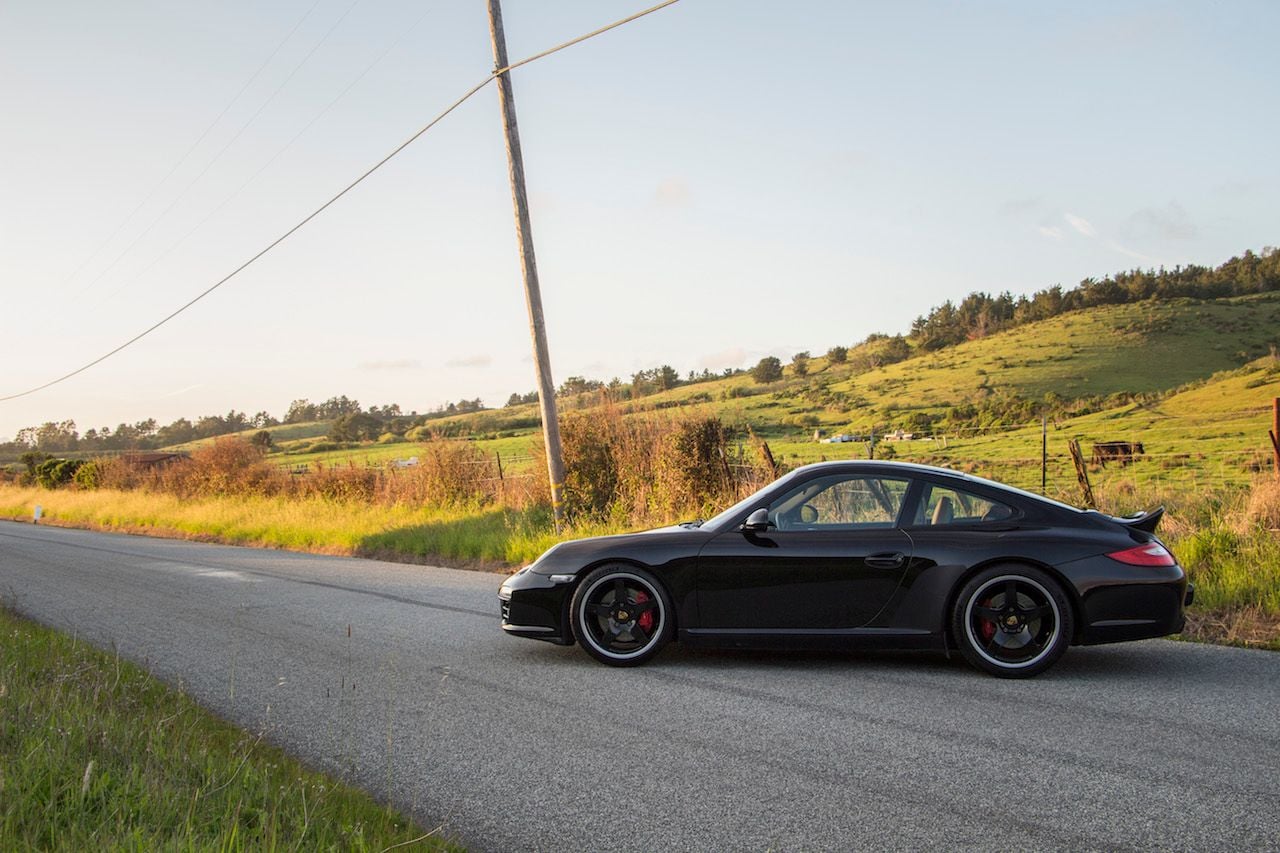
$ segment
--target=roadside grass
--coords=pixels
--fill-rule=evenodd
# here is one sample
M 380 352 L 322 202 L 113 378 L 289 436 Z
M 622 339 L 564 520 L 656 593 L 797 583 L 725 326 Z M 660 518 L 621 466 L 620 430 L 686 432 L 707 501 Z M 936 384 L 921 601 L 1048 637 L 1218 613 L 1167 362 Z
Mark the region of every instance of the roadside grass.
M 533 559 L 555 540 L 549 515 L 545 510 L 522 511 L 482 506 L 434 508 L 397 504 L 389 506 L 314 498 L 239 496 L 179 497 L 164 493 L 101 489 L 90 491 L 57 490 L 0 485 L 0 518 L 31 522 L 35 505 L 43 507 L 42 523 L 176 538 L 341 555 L 357 555 L 478 568 L 503 568 Z
M 170 689 L 141 668 L 0 608 L 0 846 L 10 850 L 316 850 L 455 849 L 363 793 L 307 768 L 275 747 L 208 714 L 180 691 Z

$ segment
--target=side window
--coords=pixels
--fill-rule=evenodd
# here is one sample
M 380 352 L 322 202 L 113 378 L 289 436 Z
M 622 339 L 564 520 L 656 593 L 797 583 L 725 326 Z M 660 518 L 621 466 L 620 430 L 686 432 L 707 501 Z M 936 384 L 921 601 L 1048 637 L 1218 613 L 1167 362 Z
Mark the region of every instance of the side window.
M 886 478 L 833 475 L 809 481 L 784 495 L 769 507 L 770 520 L 781 530 L 845 530 L 892 527 L 896 521 L 907 489 L 908 481 Z
M 1014 510 L 1008 506 L 971 493 L 947 487 L 926 483 L 919 508 L 917 509 L 914 523 L 918 526 L 956 525 L 1010 519 L 1014 514 Z

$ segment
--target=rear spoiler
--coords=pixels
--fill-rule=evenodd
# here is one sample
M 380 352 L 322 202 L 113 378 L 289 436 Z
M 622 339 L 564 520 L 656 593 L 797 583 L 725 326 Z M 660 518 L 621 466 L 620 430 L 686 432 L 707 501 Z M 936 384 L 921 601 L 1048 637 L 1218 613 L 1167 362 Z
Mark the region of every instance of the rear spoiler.
M 1121 518 L 1112 516 L 1113 520 L 1129 528 L 1153 534 L 1165 511 L 1165 507 L 1161 505 L 1155 509 Z

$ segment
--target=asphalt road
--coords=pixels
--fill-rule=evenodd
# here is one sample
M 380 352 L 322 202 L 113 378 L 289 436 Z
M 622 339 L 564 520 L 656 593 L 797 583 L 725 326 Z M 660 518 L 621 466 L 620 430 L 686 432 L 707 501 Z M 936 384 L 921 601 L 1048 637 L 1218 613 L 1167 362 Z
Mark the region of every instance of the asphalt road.
M 594 663 L 579 650 L 507 637 L 499 630 L 496 575 L 0 523 L 0 597 L 24 613 L 142 662 L 216 711 L 317 766 L 339 773 L 477 850 L 1128 849 L 1280 849 L 1280 654 L 1157 641 L 1071 650 L 1052 671 L 1031 681 L 1002 681 L 931 654 L 768 654 L 668 649 L 646 668 L 614 669 Z

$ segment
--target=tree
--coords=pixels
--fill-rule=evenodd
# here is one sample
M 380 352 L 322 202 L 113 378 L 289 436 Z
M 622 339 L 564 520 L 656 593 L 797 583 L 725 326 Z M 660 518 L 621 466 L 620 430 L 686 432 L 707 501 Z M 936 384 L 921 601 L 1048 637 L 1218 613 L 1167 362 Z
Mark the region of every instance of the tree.
M 250 443 L 264 452 L 268 451 L 272 448 L 273 442 L 271 433 L 265 428 L 254 433 L 250 439 Z
M 537 390 L 522 394 L 517 392 L 513 392 L 508 399 L 506 403 L 507 407 L 532 403 L 537 403 L 539 399 Z
M 318 413 L 317 406 L 305 398 L 292 401 L 288 409 L 285 418 L 285 423 L 292 424 L 313 421 L 318 419 Z
M 569 397 L 598 390 L 603 387 L 601 382 L 594 380 L 589 380 L 581 376 L 571 376 L 563 381 L 557 392 L 557 396 L 562 397 Z
M 793 370 L 797 376 L 805 376 L 808 372 L 808 363 L 811 357 L 809 351 L 803 351 L 793 355 L 792 362 Z
M 846 362 L 848 357 L 848 348 L 843 346 L 833 346 L 827 352 L 828 361 L 832 364 L 841 364 Z
M 360 412 L 340 416 L 335 420 L 330 429 L 328 436 L 333 441 L 350 441 L 373 440 L 383 433 L 383 424 L 382 420 L 374 416 Z
M 781 380 L 783 376 L 783 368 L 779 358 L 772 356 L 768 356 L 761 359 L 752 370 L 751 374 L 754 380 L 759 383 L 770 383 Z

